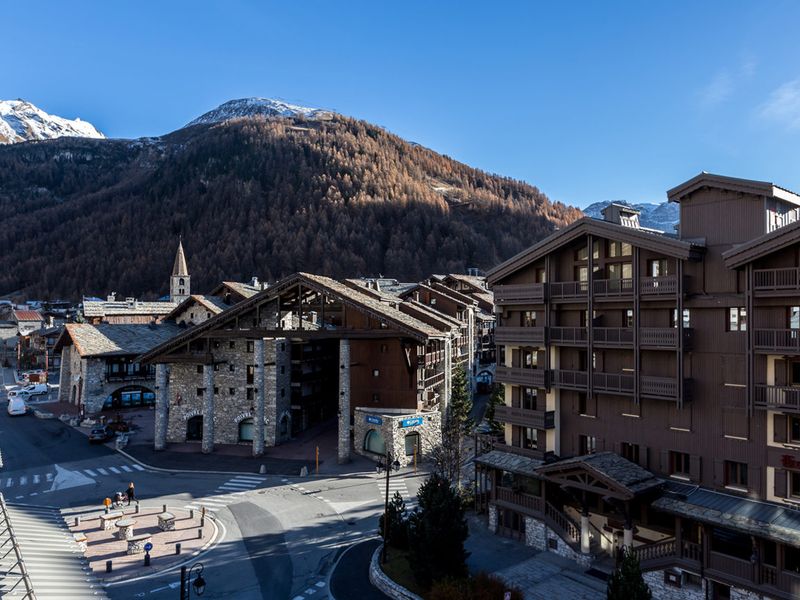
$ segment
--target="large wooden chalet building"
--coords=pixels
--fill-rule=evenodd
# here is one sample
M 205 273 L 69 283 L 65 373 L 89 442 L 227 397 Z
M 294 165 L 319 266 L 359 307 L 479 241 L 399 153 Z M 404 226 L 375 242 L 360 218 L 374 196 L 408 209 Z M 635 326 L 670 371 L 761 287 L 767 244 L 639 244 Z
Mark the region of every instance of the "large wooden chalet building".
M 604 220 L 583 218 L 495 268 L 487 276 L 497 304 L 497 381 L 505 386 L 505 405 L 495 412 L 505 426 L 504 441 L 478 458 L 479 505 L 488 512 L 491 529 L 587 563 L 600 564 L 624 545 L 635 549 L 655 598 L 800 598 L 800 221 L 800 196 L 773 184 L 703 173 L 667 192 L 669 200 L 681 206 L 677 232 L 661 233 L 639 227 L 637 212 L 616 204 L 606 211 Z

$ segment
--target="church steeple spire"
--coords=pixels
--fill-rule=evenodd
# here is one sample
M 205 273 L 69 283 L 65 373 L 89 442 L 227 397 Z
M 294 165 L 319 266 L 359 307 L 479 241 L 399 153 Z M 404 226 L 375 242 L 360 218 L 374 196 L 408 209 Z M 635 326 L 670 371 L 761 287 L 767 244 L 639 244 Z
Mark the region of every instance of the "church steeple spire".
M 170 281 L 170 300 L 178 304 L 190 296 L 190 277 L 182 243 L 182 239 L 179 239 L 179 243 L 175 258 L 172 275 Z

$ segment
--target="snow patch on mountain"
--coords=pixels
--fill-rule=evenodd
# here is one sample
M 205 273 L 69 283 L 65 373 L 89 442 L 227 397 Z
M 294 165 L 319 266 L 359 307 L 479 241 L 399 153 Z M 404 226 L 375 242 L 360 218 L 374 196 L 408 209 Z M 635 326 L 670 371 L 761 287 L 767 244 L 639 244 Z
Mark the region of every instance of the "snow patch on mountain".
M 659 204 L 655 203 L 642 203 L 634 204 L 624 201 L 617 200 L 613 202 L 624 204 L 640 211 L 640 223 L 643 227 L 655 229 L 668 233 L 675 233 L 674 226 L 679 222 L 679 205 L 675 203 L 665 202 Z M 603 219 L 602 210 L 611 203 L 611 201 L 595 202 L 582 210 L 585 215 L 599 219 Z
M 317 108 L 313 108 L 290 104 L 280 100 L 274 99 L 253 97 L 228 101 L 188 123 L 186 127 L 201 124 L 213 124 L 231 119 L 258 116 L 263 116 L 269 118 L 288 118 L 301 116 L 308 119 L 321 119 L 328 118 L 334 114 L 332 111 Z
M 72 120 L 49 114 L 29 102 L 22 100 L 0 100 L 0 144 L 8 144 L 34 140 L 42 140 L 63 137 L 84 137 L 101 139 L 106 137 L 94 127 L 91 123 L 77 119 Z

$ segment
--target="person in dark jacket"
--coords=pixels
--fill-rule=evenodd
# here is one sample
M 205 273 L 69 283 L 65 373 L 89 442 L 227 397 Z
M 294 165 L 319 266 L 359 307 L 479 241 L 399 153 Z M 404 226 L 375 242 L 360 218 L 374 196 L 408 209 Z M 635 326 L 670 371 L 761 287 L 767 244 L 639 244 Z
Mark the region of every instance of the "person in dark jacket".
M 127 503 L 128 507 L 130 505 L 132 501 L 135 501 L 135 490 L 134 483 L 130 482 L 128 487 L 126 491 L 127 499 Z

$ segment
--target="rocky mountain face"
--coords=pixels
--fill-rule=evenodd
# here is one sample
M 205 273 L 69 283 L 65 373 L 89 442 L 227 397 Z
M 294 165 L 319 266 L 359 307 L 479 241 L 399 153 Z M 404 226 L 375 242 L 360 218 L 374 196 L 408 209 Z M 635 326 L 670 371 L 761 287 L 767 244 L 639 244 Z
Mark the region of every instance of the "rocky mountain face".
M 276 279 L 299 270 L 339 277 L 386 275 L 413 281 L 435 272 L 463 272 L 468 266 L 488 269 L 582 215 L 579 210 L 551 201 L 532 185 L 480 171 L 400 138 L 365 122 L 330 113 L 323 118 L 310 118 L 307 112 L 285 116 L 266 116 L 261 100 L 213 111 L 184 128 L 162 137 L 131 140 L 68 138 L 0 146 L 0 213 L 5 227 L 0 228 L 0 297 L 19 291 L 29 298 L 102 296 L 112 289 L 123 296 L 156 297 L 165 294 L 178 237 L 182 235 L 195 292 L 207 291 L 223 279 Z M 235 117 L 239 107 L 256 107 L 254 115 Z
M 232 119 L 247 117 L 286 118 L 303 118 L 313 120 L 331 118 L 334 113 L 323 109 L 306 107 L 290 104 L 280 100 L 265 98 L 243 98 L 229 101 L 191 121 L 187 126 L 217 123 Z
M 101 139 L 105 136 L 97 130 L 92 124 L 80 119 L 71 120 L 47 113 L 29 102 L 22 100 L 0 100 L 0 144 L 10 144 L 28 141 L 52 139 L 62 137 L 76 137 Z
M 675 232 L 674 226 L 679 222 L 679 205 L 675 203 L 664 202 L 659 204 L 653 203 L 644 203 L 634 204 L 623 201 L 615 201 L 615 202 L 628 205 L 640 211 L 640 224 L 644 227 L 655 229 L 671 234 Z M 602 210 L 612 202 L 609 201 L 593 203 L 583 209 L 584 214 L 591 217 L 599 219 L 603 219 Z

